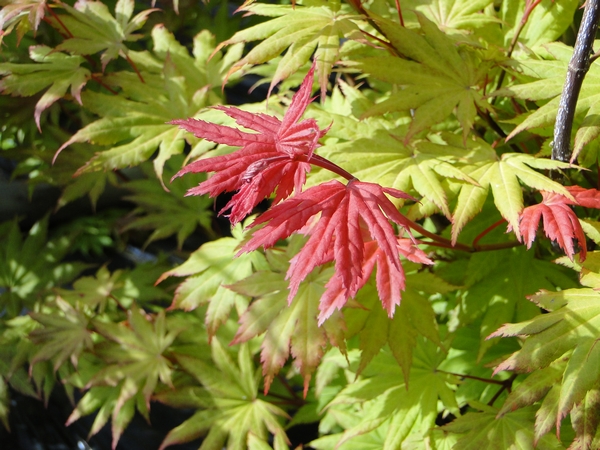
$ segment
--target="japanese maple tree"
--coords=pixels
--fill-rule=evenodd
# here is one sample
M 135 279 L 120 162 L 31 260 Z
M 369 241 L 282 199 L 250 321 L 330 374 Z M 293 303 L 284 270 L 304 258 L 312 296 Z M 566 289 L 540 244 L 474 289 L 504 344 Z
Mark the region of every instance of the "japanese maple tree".
M 184 3 L 147 5 L 131 0 L 98 1 L 0 0 L 0 168 L 6 173 L 7 195 L 25 185 L 32 200 L 52 199 L 0 222 L 0 416 L 4 427 L 16 429 L 12 396 L 26 395 L 52 402 L 51 392 L 63 388 L 76 406 L 62 419 L 70 425 L 93 413 L 89 436 L 110 432 L 114 449 L 137 413 L 150 422 L 155 402 L 186 411 L 187 417 L 161 437 L 160 449 L 198 439 L 200 449 L 359 449 L 600 449 L 599 303 L 600 275 L 599 104 L 600 63 L 593 47 L 600 8 L 597 1 L 564 0 L 298 0 L 290 5 L 252 1 Z M 294 431 L 313 423 L 311 436 Z M 54 197 L 39 194 L 52 185 Z

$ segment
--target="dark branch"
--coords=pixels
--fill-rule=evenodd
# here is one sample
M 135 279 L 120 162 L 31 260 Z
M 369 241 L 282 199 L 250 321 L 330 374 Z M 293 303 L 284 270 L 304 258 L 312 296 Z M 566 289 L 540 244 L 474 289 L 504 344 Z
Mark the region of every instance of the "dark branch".
M 570 146 L 571 134 L 576 106 L 583 81 L 589 67 L 591 57 L 593 52 L 592 47 L 598 25 L 598 21 L 600 13 L 599 0 L 586 0 L 583 17 L 577 37 L 573 54 L 569 63 L 567 75 L 560 100 L 554 131 L 554 138 L 552 146 L 552 159 L 566 162 L 570 161 L 572 154 Z

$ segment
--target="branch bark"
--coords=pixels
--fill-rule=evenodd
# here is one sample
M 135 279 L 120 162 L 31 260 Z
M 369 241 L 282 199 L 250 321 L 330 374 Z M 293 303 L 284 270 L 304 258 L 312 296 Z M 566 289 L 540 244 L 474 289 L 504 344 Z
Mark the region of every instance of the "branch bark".
M 573 54 L 569 63 L 567 75 L 561 96 L 554 131 L 554 138 L 552 146 L 552 159 L 567 162 L 571 161 L 572 151 L 570 145 L 571 135 L 576 106 L 583 81 L 588 70 L 592 53 L 592 47 L 598 25 L 600 14 L 600 0 L 586 0 L 583 17 L 577 37 Z

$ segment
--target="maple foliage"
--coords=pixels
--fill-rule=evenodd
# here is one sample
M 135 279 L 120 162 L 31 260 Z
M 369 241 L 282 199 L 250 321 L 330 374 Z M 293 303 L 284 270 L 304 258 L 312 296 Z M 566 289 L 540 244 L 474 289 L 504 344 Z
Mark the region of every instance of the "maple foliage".
M 213 197 L 224 192 L 239 191 L 219 213 L 231 210 L 229 217 L 232 224 L 236 224 L 249 214 L 256 205 L 277 189 L 274 204 L 286 198 L 294 191 L 300 191 L 306 179 L 306 174 L 310 169 L 309 161 L 320 139 L 328 131 L 319 129 L 314 119 L 306 119 L 298 122 L 310 101 L 314 70 L 313 66 L 292 101 L 283 119 L 262 113 L 254 114 L 246 112 L 234 107 L 214 107 L 236 120 L 237 124 L 257 132 L 250 133 L 196 119 L 178 119 L 170 122 L 200 137 L 217 143 L 242 147 L 231 154 L 198 160 L 188 165 L 178 172 L 175 177 L 192 172 L 217 172 L 214 176 L 188 191 L 187 195 L 197 195 L 208 194 Z
M 317 266 L 334 261 L 336 273 L 323 300 L 328 302 L 329 298 L 336 298 L 336 308 L 342 306 L 339 296 L 346 299 L 353 297 L 367 280 L 377 260 L 377 285 L 381 300 L 389 315 L 393 315 L 394 309 L 400 302 L 400 292 L 404 287 L 404 275 L 399 258 L 399 252 L 409 254 L 405 247 L 401 246 L 389 221 L 393 221 L 410 234 L 408 220 L 400 214 L 385 193 L 398 198 L 412 198 L 400 191 L 365 182 L 351 181 L 346 185 L 334 180 L 311 188 L 276 206 L 255 220 L 251 226 L 265 225 L 254 232 L 250 240 L 242 247 L 242 251 L 251 251 L 261 246 L 267 248 L 309 224 L 309 229 L 305 231 L 311 237 L 299 253 L 293 257 L 287 275 L 290 281 L 289 303 L 293 299 L 301 282 Z M 430 262 L 421 250 L 415 248 L 416 258 Z M 330 306 L 326 303 L 320 308 L 328 312 L 321 315 L 322 320 L 331 314 Z M 374 241 L 365 242 L 363 235 L 366 231 Z M 310 224 L 310 219 L 319 213 L 318 220 L 315 224 Z
M 251 252 L 261 246 L 267 249 L 298 230 L 310 235 L 308 242 L 292 260 L 287 275 L 289 282 L 288 304 L 292 302 L 300 284 L 315 267 L 331 262 L 335 263 L 335 273 L 323 298 L 320 321 L 324 320 L 336 309 L 340 308 L 364 286 L 377 263 L 377 288 L 384 307 L 390 317 L 401 300 L 400 292 L 405 288 L 404 277 L 398 254 L 403 254 L 416 262 L 432 263 L 420 249 L 400 244 L 390 221 L 397 225 L 416 242 L 410 233 L 411 222 L 402 215 L 385 194 L 400 199 L 416 199 L 399 190 L 357 180 L 349 174 L 347 184 L 334 180 L 301 191 L 312 162 L 346 175 L 333 164 L 313 154 L 319 140 L 328 130 L 319 130 L 314 118 L 298 121 L 309 103 L 315 68 L 313 64 L 281 121 L 269 115 L 248 113 L 232 107 L 215 107 L 235 119 L 238 124 L 258 132 L 252 134 L 228 127 L 194 119 L 171 121 L 195 135 L 218 143 L 243 147 L 231 154 L 198 160 L 190 164 L 177 173 L 176 177 L 188 173 L 214 171 L 215 175 L 188 191 L 187 195 L 217 194 L 239 190 L 220 212 L 232 209 L 229 218 L 232 224 L 239 222 L 262 200 L 277 189 L 272 208 L 251 223 L 250 227 L 258 228 L 243 246 L 240 252 Z
M 95 413 L 89 434 L 103 433 L 110 420 L 114 448 L 137 412 L 149 422 L 154 401 L 190 411 L 189 417 L 166 434 L 160 448 L 201 438 L 201 448 L 281 450 L 302 445 L 321 450 L 353 450 L 358 448 L 599 449 L 599 345 L 600 234 L 598 61 L 591 60 L 575 111 L 572 163 L 549 159 L 553 123 L 573 49 L 580 0 L 297 0 L 293 5 L 234 1 L 242 15 L 231 15 L 232 2 L 178 2 L 155 9 L 134 0 L 55 2 L 40 0 L 0 0 L 0 186 L 27 188 L 38 215 L 16 211 L 14 220 L 0 221 L 0 420 L 7 429 L 15 394 L 50 400 L 53 389 L 65 389 L 75 405 L 68 424 Z M 292 427 L 318 423 L 318 432 L 298 442 Z M 72 202 L 88 194 L 93 209 L 89 213 Z M 39 195 L 49 184 L 56 190 L 58 202 Z M 119 194 L 118 206 L 106 201 Z

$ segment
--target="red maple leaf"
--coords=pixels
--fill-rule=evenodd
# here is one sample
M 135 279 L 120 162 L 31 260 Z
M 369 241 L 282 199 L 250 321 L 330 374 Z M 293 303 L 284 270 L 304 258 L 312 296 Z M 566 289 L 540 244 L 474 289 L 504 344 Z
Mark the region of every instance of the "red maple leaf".
M 399 253 L 418 254 L 417 259 L 430 262 L 419 249 L 408 250 L 404 242 L 398 240 L 390 221 L 395 223 L 409 233 L 409 222 L 396 208 L 385 194 L 398 198 L 413 199 L 397 189 L 384 188 L 377 184 L 352 180 L 346 185 L 334 180 L 308 189 L 273 207 L 254 221 L 252 227 L 259 227 L 240 252 L 249 252 L 261 246 L 267 248 L 273 246 L 276 242 L 309 225 L 307 233 L 311 236 L 298 254 L 292 258 L 286 279 L 289 279 L 289 301 L 293 300 L 300 284 L 315 267 L 334 261 L 335 274 L 326 287 L 329 293 L 324 297 L 327 303 L 320 308 L 327 311 L 323 317 L 330 315 L 334 309 L 340 307 L 364 285 L 377 261 L 377 287 L 386 309 L 391 317 L 395 306 L 400 303 L 400 292 L 404 287 L 404 275 L 399 258 Z M 365 243 L 365 234 L 371 238 Z M 335 303 L 333 310 L 328 303 Z M 310 222 L 314 216 L 315 223 Z
M 587 251 L 585 235 L 577 217 L 571 206 L 579 206 L 600 209 L 600 191 L 593 189 L 587 189 L 577 186 L 565 187 L 573 197 L 572 199 L 556 193 L 541 191 L 543 199 L 541 203 L 525 208 L 521 214 L 519 227 L 525 243 L 529 249 L 535 239 L 540 220 L 542 219 L 545 236 L 556 242 L 569 258 L 573 259 L 575 251 L 573 240 L 577 241 L 580 249 L 580 261 L 585 260 Z
M 267 114 L 246 112 L 234 107 L 218 106 L 214 107 L 231 117 L 241 126 L 256 132 L 250 133 L 234 128 L 211 123 L 196 119 L 174 120 L 170 123 L 175 124 L 201 138 L 221 144 L 242 147 L 231 154 L 197 160 L 188 165 L 178 172 L 174 178 L 190 172 L 217 172 L 213 176 L 188 191 L 186 195 L 198 195 L 209 194 L 212 198 L 224 192 L 238 191 L 219 214 L 231 209 L 230 221 L 235 224 L 248 215 L 257 204 L 276 190 L 275 204 L 288 197 L 294 191 L 299 192 L 305 181 L 306 174 L 310 169 L 309 161 L 318 145 L 318 141 L 329 129 L 320 130 L 314 119 L 299 120 L 310 102 L 314 73 L 314 64 L 293 99 L 282 121 Z
M 345 305 L 349 298 L 354 296 L 358 290 L 364 286 L 370 277 L 375 266 L 377 263 L 376 283 L 378 294 L 384 308 L 390 317 L 393 316 L 395 306 L 399 305 L 401 300 L 401 291 L 405 289 L 405 276 L 401 266 L 399 271 L 395 265 L 388 264 L 386 256 L 378 246 L 376 241 L 370 241 L 364 243 L 364 259 L 359 282 L 354 290 L 344 289 L 341 277 L 336 272 L 326 285 L 326 290 L 320 300 L 319 308 L 320 312 L 318 319 L 320 326 L 336 309 L 340 309 Z M 409 239 L 399 238 L 397 244 L 398 252 L 411 261 L 424 264 L 433 264 L 432 260 Z

